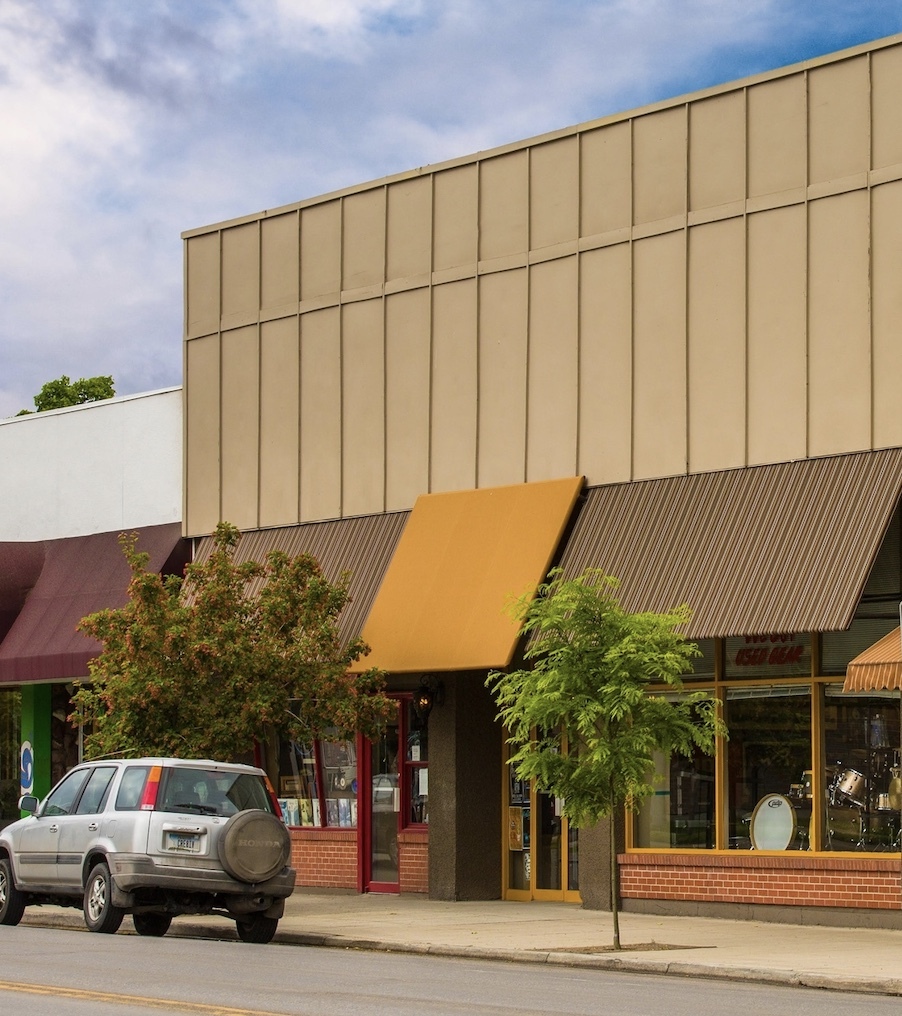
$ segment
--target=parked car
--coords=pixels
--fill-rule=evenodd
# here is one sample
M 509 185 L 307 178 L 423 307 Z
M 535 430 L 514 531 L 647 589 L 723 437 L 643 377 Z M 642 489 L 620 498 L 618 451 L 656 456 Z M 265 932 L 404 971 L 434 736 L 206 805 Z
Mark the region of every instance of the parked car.
M 220 914 L 235 921 L 239 938 L 246 942 L 265 943 L 273 939 L 286 899 L 294 889 L 296 873 L 290 866 L 290 839 L 279 812 L 278 803 L 263 770 L 250 766 L 203 760 L 146 758 L 90 762 L 75 767 L 54 787 L 43 802 L 28 794 L 18 803 L 29 815 L 0 830 L 0 925 L 18 925 L 27 906 L 45 904 L 81 907 L 89 930 L 114 934 L 128 913 L 140 935 L 163 936 L 175 915 Z

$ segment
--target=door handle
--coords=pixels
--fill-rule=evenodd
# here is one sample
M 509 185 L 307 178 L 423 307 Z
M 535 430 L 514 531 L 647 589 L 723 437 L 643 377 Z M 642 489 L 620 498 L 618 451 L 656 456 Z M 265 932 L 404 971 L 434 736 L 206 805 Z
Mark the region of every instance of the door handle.
M 59 831 L 59 827 L 58 824 L 54 823 L 49 826 L 49 830 L 50 832 L 55 833 Z
M 92 832 L 96 832 L 98 830 L 99 826 L 97 822 L 91 822 L 88 826 L 88 830 Z

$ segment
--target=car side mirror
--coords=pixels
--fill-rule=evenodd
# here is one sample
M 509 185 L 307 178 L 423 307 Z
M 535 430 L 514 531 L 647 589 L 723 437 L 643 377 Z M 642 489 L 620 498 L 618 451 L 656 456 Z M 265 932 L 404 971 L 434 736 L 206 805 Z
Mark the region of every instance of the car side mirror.
M 34 815 L 38 810 L 40 803 L 39 799 L 33 795 L 24 795 L 19 800 L 19 810 Z

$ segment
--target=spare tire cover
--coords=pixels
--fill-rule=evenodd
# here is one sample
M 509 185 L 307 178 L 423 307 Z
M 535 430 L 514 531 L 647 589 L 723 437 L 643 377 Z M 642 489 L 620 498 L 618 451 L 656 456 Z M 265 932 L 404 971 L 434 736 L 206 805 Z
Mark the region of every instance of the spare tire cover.
M 218 854 L 224 869 L 237 880 L 249 883 L 262 882 L 274 876 L 289 862 L 291 848 L 289 833 L 282 821 L 272 814 L 259 810 L 244 810 L 236 814 L 228 821 L 218 841 Z

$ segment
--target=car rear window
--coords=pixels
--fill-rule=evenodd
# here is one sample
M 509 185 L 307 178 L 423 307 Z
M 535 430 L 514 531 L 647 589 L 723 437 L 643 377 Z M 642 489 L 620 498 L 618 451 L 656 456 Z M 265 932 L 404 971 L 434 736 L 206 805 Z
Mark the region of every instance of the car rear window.
M 125 769 L 122 777 L 116 799 L 115 806 L 116 810 L 137 810 L 140 804 L 150 768 L 149 766 L 130 766 Z
M 257 774 L 179 767 L 166 770 L 165 784 L 157 803 L 157 810 L 168 812 L 191 812 L 203 814 L 228 816 L 247 809 L 258 809 L 272 813 L 274 809 L 263 778 Z

